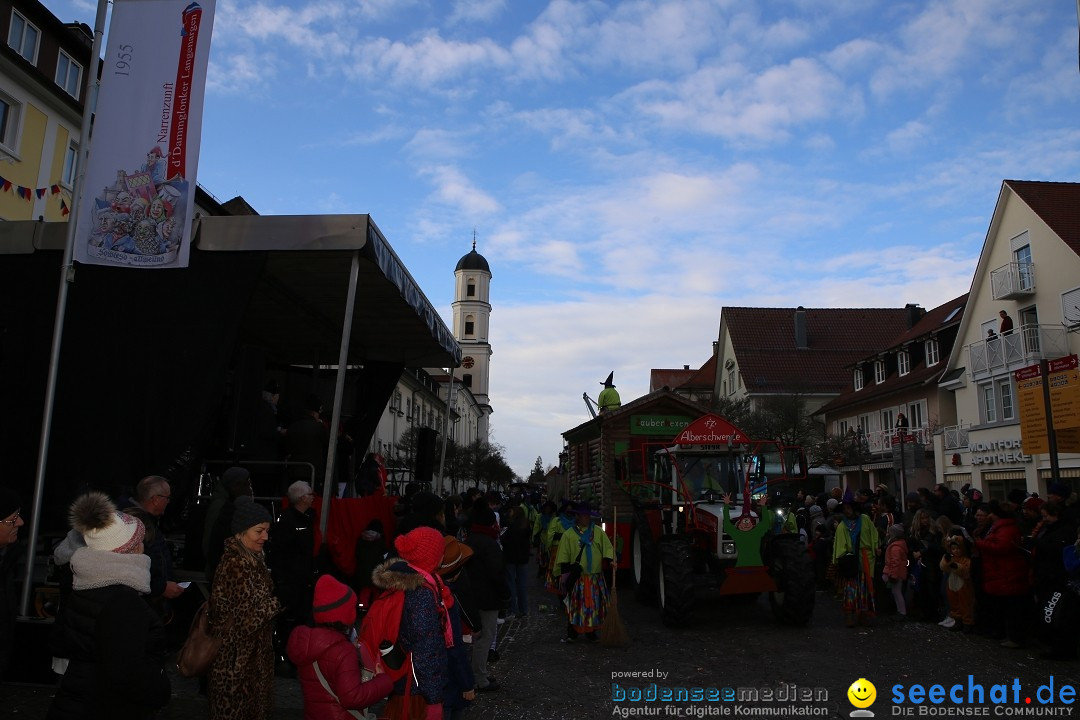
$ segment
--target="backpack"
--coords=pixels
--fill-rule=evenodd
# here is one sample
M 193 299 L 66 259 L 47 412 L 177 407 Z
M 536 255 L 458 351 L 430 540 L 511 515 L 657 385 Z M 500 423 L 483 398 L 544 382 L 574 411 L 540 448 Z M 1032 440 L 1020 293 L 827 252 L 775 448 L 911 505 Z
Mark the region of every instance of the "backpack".
M 383 657 L 383 664 L 386 674 L 395 682 L 410 673 L 412 662 L 411 652 L 406 656 L 398 668 L 393 668 L 388 665 L 388 653 L 398 648 L 401 620 L 405 598 L 405 591 L 398 589 L 386 589 L 375 597 L 361 624 L 359 637 L 362 643 L 371 649 L 372 653 L 379 652 Z

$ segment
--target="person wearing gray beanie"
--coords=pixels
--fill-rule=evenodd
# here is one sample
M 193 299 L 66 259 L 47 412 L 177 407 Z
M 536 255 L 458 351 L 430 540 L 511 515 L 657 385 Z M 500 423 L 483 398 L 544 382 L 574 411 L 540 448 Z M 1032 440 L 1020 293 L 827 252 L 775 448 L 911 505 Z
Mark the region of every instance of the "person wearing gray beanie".
M 242 496 L 235 499 L 233 505 L 233 510 L 230 529 L 233 536 L 243 533 L 254 526 L 264 523 L 272 523 L 272 517 L 266 508 L 254 502 L 253 498 L 246 496 Z

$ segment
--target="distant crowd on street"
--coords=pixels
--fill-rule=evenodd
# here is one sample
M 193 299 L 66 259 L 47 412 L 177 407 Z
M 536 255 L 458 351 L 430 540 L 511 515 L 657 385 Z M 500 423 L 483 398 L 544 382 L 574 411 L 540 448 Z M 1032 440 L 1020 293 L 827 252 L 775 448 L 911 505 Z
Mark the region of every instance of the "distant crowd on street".
M 1076 660 L 1080 612 L 1080 501 L 1069 486 L 1058 481 L 1049 485 L 1046 499 L 1016 488 L 1003 497 L 987 498 L 980 489 L 966 485 L 956 491 L 943 484 L 906 493 L 902 508 L 885 485 L 846 493 L 838 488 L 816 497 L 800 493 L 795 501 L 796 524 L 815 562 L 819 588 L 833 591 L 843 604 L 847 626 L 872 623 L 879 613 L 922 622 L 934 622 L 947 630 L 984 635 L 997 639 L 1002 648 L 1019 649 L 1038 639 L 1047 646 L 1041 657 L 1053 660 Z

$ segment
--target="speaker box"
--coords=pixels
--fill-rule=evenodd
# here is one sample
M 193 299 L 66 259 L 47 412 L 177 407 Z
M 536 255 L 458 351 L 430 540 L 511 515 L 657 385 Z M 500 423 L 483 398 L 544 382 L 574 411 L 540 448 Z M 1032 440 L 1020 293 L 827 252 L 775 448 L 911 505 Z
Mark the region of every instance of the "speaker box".
M 435 430 L 425 427 L 420 427 L 417 432 L 416 465 L 415 481 L 426 483 L 432 483 L 436 454 L 436 442 L 437 434 Z

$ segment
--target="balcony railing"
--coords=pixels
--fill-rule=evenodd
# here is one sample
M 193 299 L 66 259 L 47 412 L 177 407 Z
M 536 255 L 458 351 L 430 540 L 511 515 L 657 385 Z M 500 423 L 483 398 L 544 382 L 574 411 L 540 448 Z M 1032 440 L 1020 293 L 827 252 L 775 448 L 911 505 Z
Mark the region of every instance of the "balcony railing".
M 960 424 L 955 426 L 950 426 L 943 428 L 943 442 L 945 450 L 955 450 L 967 448 L 969 443 L 968 437 L 969 429 Z
M 1011 299 L 1029 296 L 1035 292 L 1035 266 L 1031 263 L 1019 263 L 1013 262 L 991 271 L 991 284 L 993 299 L 998 300 Z
M 899 428 L 890 430 L 884 430 L 870 431 L 866 433 L 867 447 L 870 453 L 879 453 L 890 452 L 893 447 L 893 437 L 899 432 Z M 930 429 L 925 428 L 906 428 L 906 434 L 915 435 L 915 441 L 919 443 L 926 444 L 930 444 Z
M 968 346 L 969 356 L 968 368 L 972 376 L 976 378 L 1026 366 L 1042 360 L 1060 357 L 1068 354 L 1068 339 L 1066 330 L 1060 326 L 1046 325 L 1023 325 L 1017 330 L 1004 335 L 996 335 L 972 344 Z

